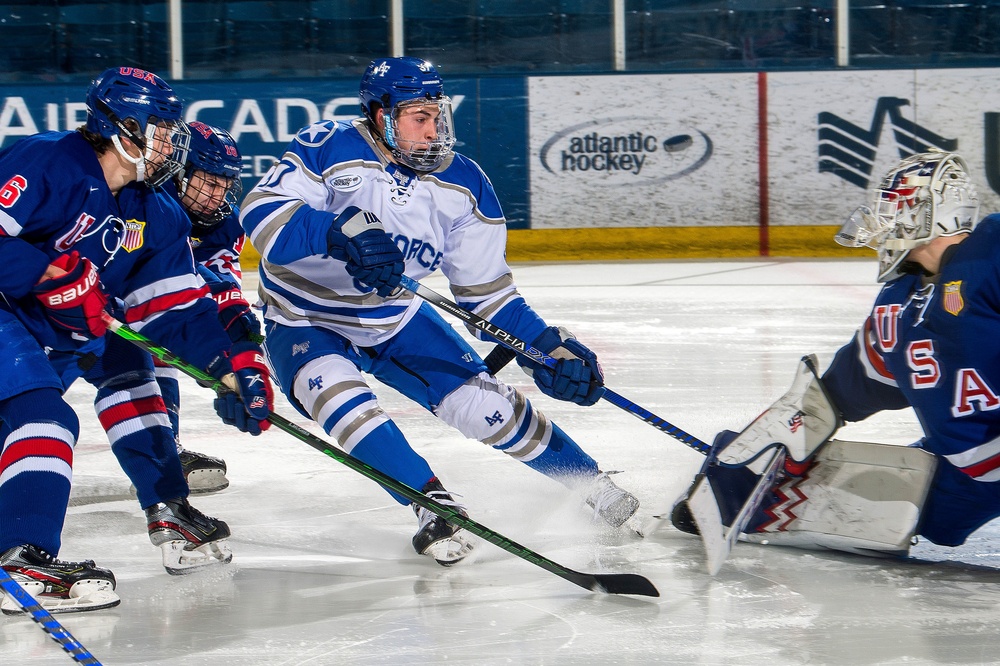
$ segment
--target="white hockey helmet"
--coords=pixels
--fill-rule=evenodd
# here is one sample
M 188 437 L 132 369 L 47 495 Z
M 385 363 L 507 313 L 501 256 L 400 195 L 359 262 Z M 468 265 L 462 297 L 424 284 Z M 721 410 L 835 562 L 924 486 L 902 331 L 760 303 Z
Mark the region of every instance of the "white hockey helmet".
M 968 174 L 968 166 L 960 156 L 954 153 L 935 151 L 908 156 L 890 170 L 871 194 L 871 205 L 857 208 L 835 236 L 837 243 L 849 247 L 869 246 L 877 251 L 879 260 L 878 282 L 885 282 L 900 276 L 899 267 L 911 249 L 927 243 L 938 237 L 971 232 L 978 223 L 979 198 L 976 188 Z

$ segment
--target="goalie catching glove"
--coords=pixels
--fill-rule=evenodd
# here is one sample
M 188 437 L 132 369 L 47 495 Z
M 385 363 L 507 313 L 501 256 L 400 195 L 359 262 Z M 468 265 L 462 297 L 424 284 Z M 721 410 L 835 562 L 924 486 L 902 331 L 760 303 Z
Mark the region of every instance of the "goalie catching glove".
M 795 463 L 806 463 L 819 447 L 829 439 L 843 423 L 839 413 L 822 384 L 816 370 L 816 355 L 807 355 L 802 358 L 790 389 L 717 453 L 717 461 L 724 466 L 739 466 L 748 465 L 753 469 L 755 462 L 764 451 L 779 445 L 784 446 L 787 452 L 786 470 L 795 473 Z
M 345 262 L 347 272 L 360 283 L 373 289 L 382 298 L 389 296 L 399 285 L 404 269 L 404 257 L 392 238 L 385 230 L 379 219 L 372 213 L 350 206 L 337 216 L 327 234 L 328 255 Z
M 98 338 L 105 334 L 107 326 L 103 318 L 108 299 L 102 291 L 97 271 L 92 262 L 75 251 L 70 254 L 59 256 L 49 265 L 65 273 L 41 281 L 31 290 L 45 308 L 46 315 L 51 322 L 58 327 L 91 338 Z
M 534 379 L 535 383 L 544 394 L 557 399 L 573 402 L 582 406 L 594 405 L 604 393 L 604 376 L 595 353 L 582 344 L 566 328 L 550 326 L 532 343 L 532 347 L 554 358 L 557 362 L 553 369 L 518 355 L 516 360 L 525 372 Z
M 215 409 L 225 423 L 236 427 L 241 431 L 256 436 L 271 426 L 267 420 L 273 407 L 273 393 L 268 370 L 263 361 L 262 353 L 259 346 L 252 343 L 245 342 L 234 344 L 228 355 L 220 355 L 209 364 L 207 373 L 220 380 L 231 373 L 235 376 L 238 393 L 226 392 L 217 396 L 214 402 Z

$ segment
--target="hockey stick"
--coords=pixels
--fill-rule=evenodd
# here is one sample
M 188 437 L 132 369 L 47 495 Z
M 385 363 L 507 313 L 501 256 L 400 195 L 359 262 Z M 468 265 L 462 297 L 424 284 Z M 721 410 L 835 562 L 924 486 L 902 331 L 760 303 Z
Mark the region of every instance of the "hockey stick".
M 508 552 L 588 590 L 613 594 L 626 594 L 659 597 L 658 591 L 649 579 L 636 574 L 592 574 L 579 572 L 563 566 L 511 540 L 499 533 L 459 513 L 455 508 L 444 505 L 372 467 L 272 411 L 268 419 L 274 426 L 372 480 L 465 530 Z M 181 359 L 108 315 L 105 319 L 111 331 L 147 351 L 164 363 L 179 370 L 220 394 L 234 392 L 236 387 L 216 379 Z
M 64 627 L 33 597 L 4 570 L 0 567 L 0 588 L 18 604 L 31 618 L 35 622 L 77 662 L 81 664 L 101 666 L 101 662 L 97 659 L 73 637 L 68 630 Z
M 496 326 L 489 321 L 463 308 L 404 274 L 401 279 L 400 286 L 436 306 L 454 315 L 469 325 L 484 332 L 519 354 L 549 368 L 554 368 L 557 363 L 556 359 L 538 350 L 511 334 Z M 711 446 L 615 392 L 605 386 L 603 398 L 647 423 L 706 455 L 711 451 Z

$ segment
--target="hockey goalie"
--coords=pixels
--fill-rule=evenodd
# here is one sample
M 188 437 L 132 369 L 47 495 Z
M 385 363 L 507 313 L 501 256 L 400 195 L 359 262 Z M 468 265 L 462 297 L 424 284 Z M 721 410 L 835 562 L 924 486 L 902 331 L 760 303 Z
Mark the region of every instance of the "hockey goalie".
M 975 531 L 1000 514 L 1000 334 L 1000 214 L 978 218 L 979 199 L 964 159 L 954 153 L 934 152 L 912 155 L 892 168 L 873 192 L 869 205 L 858 209 L 835 237 L 843 245 L 875 248 L 879 261 L 878 282 L 884 283 L 870 313 L 852 340 L 838 351 L 827 371 L 818 377 L 815 357 L 804 357 L 790 391 L 740 433 L 722 432 L 689 492 L 672 508 L 671 521 L 681 530 L 701 533 L 709 553 L 709 570 L 717 570 L 735 539 L 884 556 L 905 556 L 915 536 L 943 546 L 960 546 Z M 913 408 L 925 435 L 911 447 L 831 440 L 842 423 L 860 421 L 882 410 Z

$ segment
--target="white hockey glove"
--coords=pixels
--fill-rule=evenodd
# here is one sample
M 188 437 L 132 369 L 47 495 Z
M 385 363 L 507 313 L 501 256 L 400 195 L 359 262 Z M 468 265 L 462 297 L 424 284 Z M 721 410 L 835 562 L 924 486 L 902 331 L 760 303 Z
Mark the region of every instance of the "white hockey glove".
M 798 463 L 804 462 L 824 443 L 830 438 L 843 423 L 838 412 L 826 392 L 816 371 L 817 360 L 814 354 L 802 357 L 790 390 L 758 417 L 730 443 L 718 453 L 717 459 L 723 465 L 738 466 L 750 464 L 764 451 L 781 444 L 786 448 L 788 457 Z

